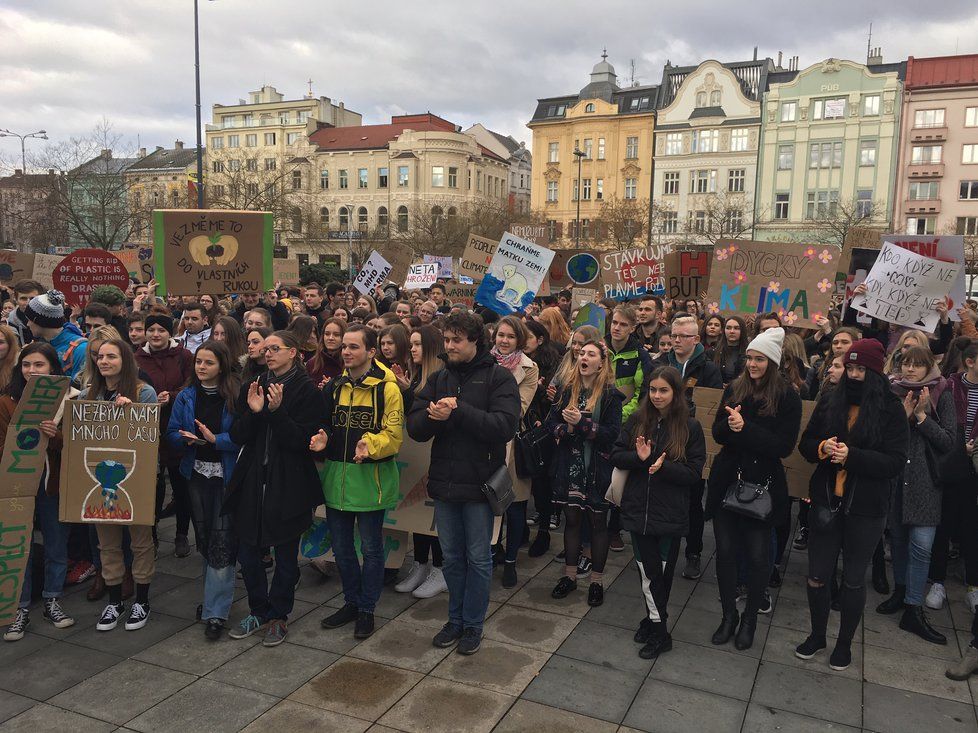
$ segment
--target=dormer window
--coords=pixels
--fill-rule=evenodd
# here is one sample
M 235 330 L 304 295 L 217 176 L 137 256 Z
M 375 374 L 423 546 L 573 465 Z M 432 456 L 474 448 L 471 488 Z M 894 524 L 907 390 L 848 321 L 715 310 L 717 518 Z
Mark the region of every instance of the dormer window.
M 720 90 L 713 90 L 710 95 L 710 105 L 715 107 L 720 106 L 721 98 L 721 94 Z
M 595 107 L 593 103 L 587 103 L 585 107 L 585 113 L 592 113 L 595 111 Z
M 697 108 L 701 108 L 707 106 L 707 96 L 706 92 L 697 92 L 696 97 L 696 101 L 695 103 Z

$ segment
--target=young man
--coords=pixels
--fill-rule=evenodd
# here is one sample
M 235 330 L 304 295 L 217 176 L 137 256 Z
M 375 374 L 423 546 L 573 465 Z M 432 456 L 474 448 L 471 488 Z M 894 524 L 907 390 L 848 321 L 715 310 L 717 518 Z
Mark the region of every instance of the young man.
M 288 327 L 291 311 L 284 303 L 280 302 L 278 294 L 275 289 L 270 289 L 262 296 L 261 303 L 264 308 L 269 312 L 273 330 L 284 330 Z
M 636 336 L 640 342 L 650 354 L 657 353 L 659 349 L 659 339 L 663 329 L 660 319 L 663 312 L 663 306 L 662 299 L 657 296 L 645 295 L 640 298 L 636 307 L 637 323 Z
M 444 321 L 445 368 L 432 377 L 415 397 L 408 418 L 408 434 L 421 443 L 433 439 L 427 493 L 435 502 L 435 518 L 444 559 L 443 572 L 449 593 L 449 620 L 433 640 L 434 646 L 446 648 L 457 644 L 459 653 L 472 654 L 478 651 L 488 604 L 492 567 L 491 546 L 494 518 L 481 487 L 506 462 L 506 445 L 515 435 L 521 411 L 517 384 L 510 370 L 500 367 L 486 345 L 484 321 L 474 313 L 451 313 Z
M 96 304 L 103 304 L 110 313 L 106 323 L 115 327 L 124 340 L 128 340 L 128 325 L 126 319 L 126 296 L 124 292 L 114 285 L 96 287 L 91 294 L 89 305 Z
M 145 326 L 145 314 L 138 312 L 134 312 L 127 318 L 128 326 L 128 338 L 134 350 L 138 350 L 146 344 Z
M 401 393 L 393 373 L 374 359 L 377 352 L 377 333 L 362 325 L 353 323 L 345 333 L 341 345 L 345 372 L 333 381 L 325 393 L 326 413 L 325 427 L 312 440 L 310 447 L 315 451 L 326 450 L 323 489 L 335 559 L 342 581 L 345 603 L 343 607 L 322 621 L 323 628 L 333 629 L 355 621 L 354 638 L 363 640 L 374 632 L 374 611 L 381 594 L 384 578 L 383 524 L 386 510 L 395 508 L 399 500 L 399 472 L 395 459 L 402 441 L 403 405 Z M 363 564 L 359 562 L 354 541 L 354 525 L 358 526 Z
M 184 306 L 182 321 L 185 330 L 178 340 L 191 354 L 195 354 L 198 347 L 205 341 L 210 338 L 211 330 L 205 310 L 199 302 L 192 302 Z
M 326 303 L 330 309 L 334 309 L 344 304 L 345 290 L 344 286 L 340 283 L 336 282 L 330 282 L 325 286 Z
M 35 280 L 22 280 L 13 285 L 13 293 L 16 304 L 16 308 L 7 315 L 7 323 L 16 331 L 21 346 L 25 346 L 33 340 L 33 336 L 28 324 L 25 312 L 28 304 L 32 298 L 42 294 L 44 290 L 43 286 Z
M 230 311 L 229 315 L 233 318 L 240 324 L 244 325 L 244 319 L 247 312 L 260 305 L 260 296 L 256 293 L 245 293 L 238 298 L 234 308 Z
M 95 302 L 89 302 L 85 307 L 83 311 L 83 323 L 85 335 L 88 336 L 93 329 L 103 326 L 111 325 L 111 314 L 109 310 L 104 304 Z
M 73 379 L 84 367 L 87 348 L 87 340 L 75 324 L 69 322 L 66 312 L 64 295 L 60 291 L 50 290 L 31 299 L 25 310 L 25 315 L 34 340 L 42 340 L 52 344 L 61 360 L 65 374 Z
M 557 294 L 556 305 L 564 316 L 565 320 L 570 324 L 571 305 L 572 293 L 568 290 L 562 290 Z
M 306 314 L 316 318 L 321 323 L 325 320 L 324 311 L 327 307 L 324 301 L 324 295 L 322 287 L 314 283 L 306 287 L 303 294 L 304 305 Z
M 436 282 L 429 288 L 429 297 L 436 307 L 438 313 L 448 314 L 451 310 L 451 304 L 447 301 L 446 296 L 447 291 L 445 285 L 440 282 Z

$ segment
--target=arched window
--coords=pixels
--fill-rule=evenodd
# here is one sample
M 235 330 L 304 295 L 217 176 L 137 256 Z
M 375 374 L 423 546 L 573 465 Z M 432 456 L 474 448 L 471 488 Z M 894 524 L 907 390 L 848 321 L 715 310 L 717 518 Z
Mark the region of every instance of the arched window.
M 389 220 L 388 211 L 386 207 L 382 206 L 378 208 L 378 227 L 383 230 L 387 229 L 389 225 Z
M 409 221 L 407 206 L 401 205 L 397 211 L 397 228 L 398 232 L 405 233 L 408 231 Z
M 588 113 L 592 113 L 595 111 L 595 107 L 593 103 L 587 103 L 585 107 L 585 112 Z
M 330 213 L 328 207 L 322 207 L 320 210 L 320 219 L 321 223 L 324 227 L 328 228 L 330 219 Z
M 698 108 L 705 107 L 707 103 L 707 97 L 706 92 L 697 92 L 696 97 L 696 107 Z
M 721 94 L 720 90 L 715 90 L 711 92 L 710 99 L 710 106 L 720 106 L 721 100 Z
M 447 213 L 447 217 L 449 224 L 454 224 L 457 215 L 457 211 L 455 207 L 450 207 Z
M 358 220 L 358 228 L 365 228 L 368 223 L 368 213 L 366 207 L 359 207 L 357 212 Z
M 171 193 L 171 205 L 175 208 L 179 207 L 180 195 L 179 190 L 172 190 Z
M 349 226 L 349 212 L 346 206 L 339 208 L 339 225 L 342 230 L 347 230 Z
M 441 228 L 444 218 L 444 210 L 439 206 L 435 206 L 431 208 L 432 226 L 432 231 L 436 232 Z
M 293 233 L 302 233 L 302 214 L 300 208 L 293 208 L 291 211 L 291 227 Z

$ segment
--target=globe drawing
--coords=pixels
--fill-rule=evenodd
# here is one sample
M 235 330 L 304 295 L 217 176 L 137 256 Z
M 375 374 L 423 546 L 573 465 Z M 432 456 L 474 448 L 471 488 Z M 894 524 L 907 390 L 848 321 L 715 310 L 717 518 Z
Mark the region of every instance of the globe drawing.
M 19 449 L 24 450 L 34 450 L 38 445 L 40 441 L 40 434 L 38 430 L 33 428 L 28 428 L 17 434 L 16 443 Z
M 597 278 L 599 271 L 599 265 L 597 259 L 591 253 L 577 253 L 569 258 L 566 263 L 566 268 L 568 276 L 577 284 L 583 285 L 591 282 Z

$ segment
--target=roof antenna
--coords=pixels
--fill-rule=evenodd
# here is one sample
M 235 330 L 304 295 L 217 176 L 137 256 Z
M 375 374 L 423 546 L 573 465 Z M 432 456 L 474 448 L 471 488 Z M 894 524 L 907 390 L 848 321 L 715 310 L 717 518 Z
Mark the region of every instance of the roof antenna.
M 872 54 L 871 48 L 872 30 L 872 22 L 870 22 L 867 43 L 867 65 L 869 61 Z
M 630 86 L 635 87 L 639 86 L 639 82 L 635 74 L 635 63 L 634 59 L 630 59 Z

